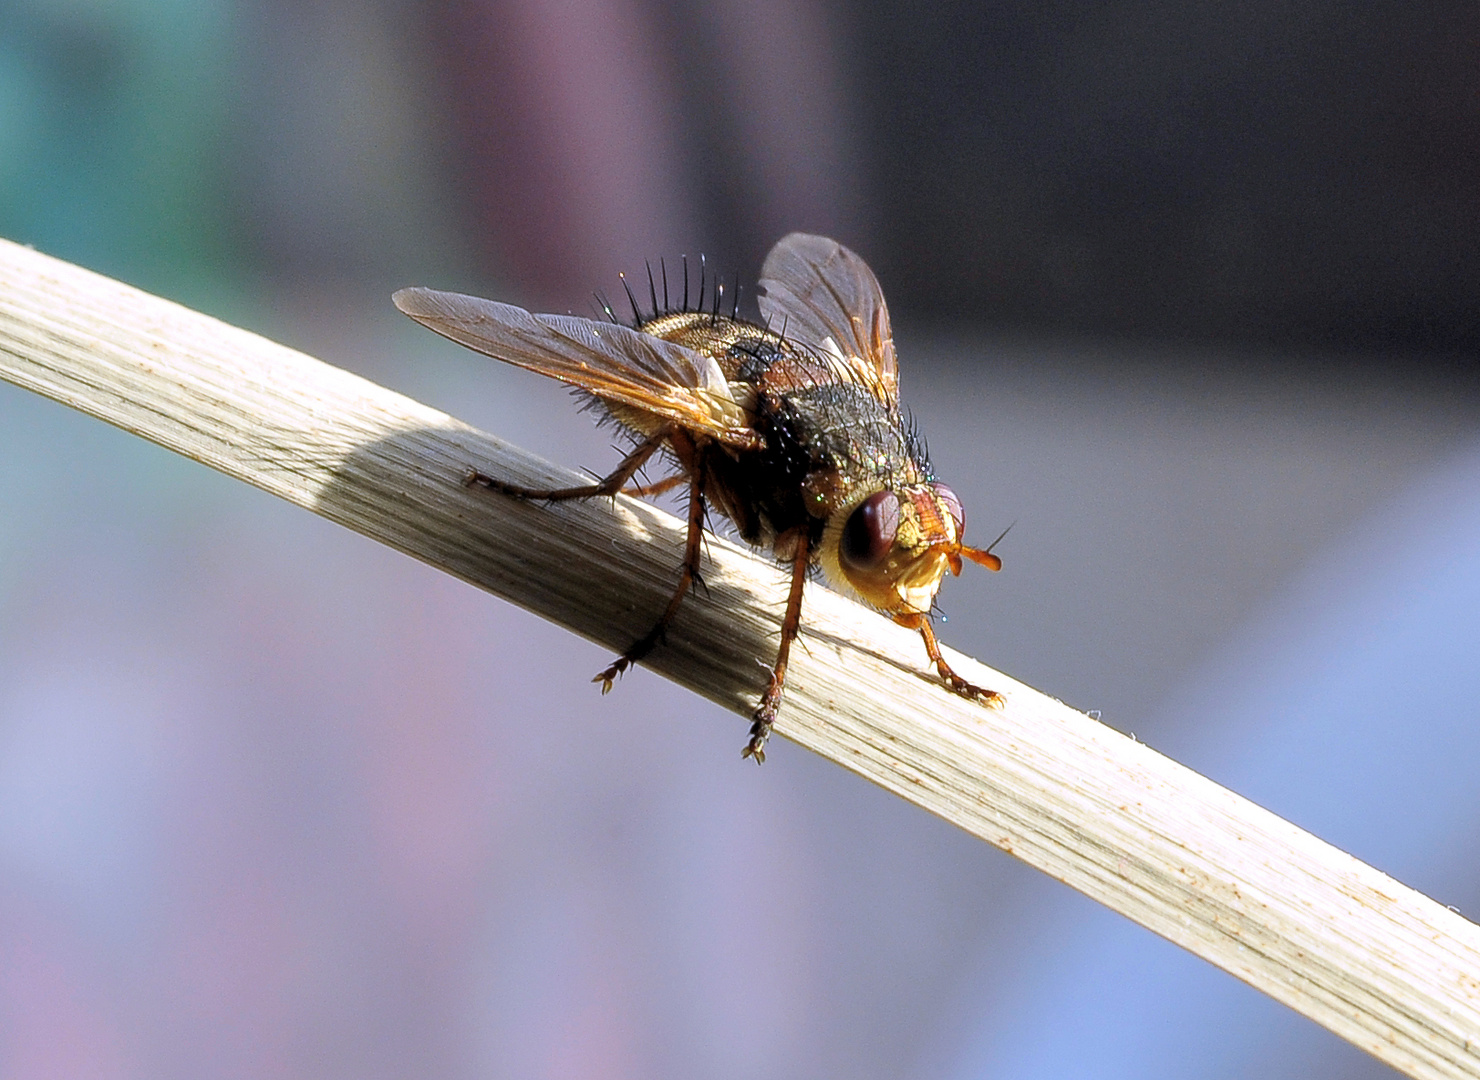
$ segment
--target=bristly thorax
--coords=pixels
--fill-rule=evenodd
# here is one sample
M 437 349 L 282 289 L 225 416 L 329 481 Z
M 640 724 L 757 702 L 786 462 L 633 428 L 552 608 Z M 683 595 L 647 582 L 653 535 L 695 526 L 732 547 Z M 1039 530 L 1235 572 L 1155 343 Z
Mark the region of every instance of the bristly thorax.
M 708 496 L 750 543 L 763 544 L 800 525 L 816 536 L 831 513 L 863 493 L 918 484 L 928 479 L 928 465 L 902 416 L 886 408 L 869 389 L 857 383 L 853 370 L 762 326 L 709 312 L 674 312 L 646 320 L 639 329 L 714 357 L 751 415 L 764 444 L 755 452 L 739 452 L 715 447 L 705 455 Z

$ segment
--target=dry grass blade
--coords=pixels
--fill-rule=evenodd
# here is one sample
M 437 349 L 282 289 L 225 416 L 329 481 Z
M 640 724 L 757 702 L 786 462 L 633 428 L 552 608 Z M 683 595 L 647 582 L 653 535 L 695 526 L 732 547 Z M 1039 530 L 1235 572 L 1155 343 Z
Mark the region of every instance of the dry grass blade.
M 1413 1077 L 1480 1076 L 1480 927 L 1187 769 L 1046 696 L 952 653 L 948 661 L 967 678 L 1005 692 L 1005 708 L 988 710 L 946 693 L 922 666 L 918 637 L 820 588 L 808 593 L 804 634 L 809 647 L 797 653 L 777 731 L 1032 864 L 1253 985 Z M 572 476 L 451 418 L 293 350 L 15 245 L 0 243 L 0 375 L 272 492 L 538 612 L 614 650 L 626 645 L 667 598 L 682 542 L 682 524 L 651 507 L 625 499 L 548 507 L 487 498 L 460 483 L 469 466 L 532 485 L 574 483 Z M 688 604 L 652 668 L 743 716 L 748 715 L 765 676 L 755 657 L 767 655 L 785 585 L 775 566 L 716 540 L 705 568 L 709 600 Z

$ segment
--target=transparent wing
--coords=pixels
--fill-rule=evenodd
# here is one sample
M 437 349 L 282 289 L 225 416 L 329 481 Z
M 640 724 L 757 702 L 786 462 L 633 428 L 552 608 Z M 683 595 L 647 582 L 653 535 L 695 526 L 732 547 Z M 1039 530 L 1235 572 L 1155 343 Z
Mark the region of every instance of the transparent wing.
M 760 308 L 770 328 L 825 355 L 842 359 L 885 405 L 893 407 L 898 405 L 898 375 L 889 317 L 883 294 L 873 273 L 858 255 L 835 241 L 816 235 L 792 233 L 780 240 L 767 256 L 760 277 Z
M 481 298 L 420 288 L 407 288 L 394 293 L 393 300 L 401 311 L 439 334 L 489 356 L 583 388 L 599 398 L 643 410 L 727 442 L 746 445 L 754 441 L 747 417 L 732 395 L 726 380 L 716 361 L 693 350 L 620 325 L 597 322 L 575 316 L 535 315 L 521 308 Z

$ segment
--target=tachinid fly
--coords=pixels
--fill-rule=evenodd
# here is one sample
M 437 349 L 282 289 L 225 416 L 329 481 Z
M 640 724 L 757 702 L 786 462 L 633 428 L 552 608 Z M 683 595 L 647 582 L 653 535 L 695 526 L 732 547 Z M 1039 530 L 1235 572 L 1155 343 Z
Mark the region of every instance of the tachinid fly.
M 540 315 L 490 300 L 417 288 L 398 291 L 393 300 L 403 312 L 440 334 L 497 359 L 547 375 L 586 391 L 637 443 L 611 474 L 593 485 L 553 490 L 528 489 L 474 471 L 467 481 L 521 499 L 558 500 L 627 494 L 646 495 L 688 486 L 687 542 L 675 592 L 653 628 L 596 677 L 605 693 L 617 677 L 655 647 L 697 575 L 706 504 L 715 508 L 755 547 L 768 547 L 792 571 L 779 648 L 767 686 L 755 710 L 744 755 L 762 761 L 782 695 L 790 647 L 798 632 L 804 584 L 812 567 L 820 567 L 829 584 L 919 631 L 930 659 L 947 685 L 958 694 L 995 705 L 1001 698 L 956 676 L 942 657 L 929 621 L 933 601 L 946 572 L 959 574 L 965 558 L 997 571 L 997 556 L 962 543 L 964 511 L 953 491 L 935 479 L 899 407 L 897 364 L 887 308 L 875 276 L 854 252 L 824 237 L 793 232 L 776 244 L 765 261 L 759 282 L 762 325 L 739 319 L 737 304 L 722 312 L 720 288 L 705 311 L 703 274 L 698 304 L 690 307 L 686 266 L 683 302 L 670 310 L 665 277 L 662 304 L 650 276 L 652 314 L 642 316 L 635 301 L 633 327 L 570 316 Z M 674 475 L 646 487 L 628 487 L 639 468 L 661 449 L 674 466 Z

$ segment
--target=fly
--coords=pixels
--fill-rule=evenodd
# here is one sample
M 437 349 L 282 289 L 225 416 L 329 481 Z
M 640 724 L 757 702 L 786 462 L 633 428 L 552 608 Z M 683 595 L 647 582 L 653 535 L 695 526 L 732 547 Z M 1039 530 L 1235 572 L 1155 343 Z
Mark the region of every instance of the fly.
M 1002 697 L 960 678 L 943 659 L 931 626 L 930 611 L 945 573 L 959 574 L 965 559 L 998 571 L 998 556 L 963 543 L 965 515 L 958 497 L 931 472 L 921 443 L 900 410 L 897 364 L 887 307 L 875 276 L 854 251 L 821 236 L 793 233 L 779 241 L 766 258 L 759 281 L 762 324 L 740 319 L 737 302 L 724 312 L 720 285 L 707 311 L 702 270 L 698 304 L 689 304 L 687 265 L 682 303 L 670 308 L 665 268 L 662 303 L 649 273 L 652 312 L 644 316 L 633 299 L 634 324 L 605 323 L 568 315 L 539 315 L 495 301 L 419 288 L 403 289 L 393 297 L 400 310 L 441 335 L 497 359 L 555 378 L 585 392 L 636 441 L 633 449 L 609 475 L 595 484 L 551 490 L 526 488 L 473 471 L 466 482 L 515 498 L 551 501 L 629 494 L 643 496 L 687 486 L 687 540 L 676 589 L 655 625 L 594 678 L 606 693 L 619 676 L 656 647 L 698 574 L 706 505 L 725 515 L 748 544 L 771 551 L 791 572 L 778 653 L 753 717 L 743 756 L 762 761 L 782 697 L 790 648 L 799 631 L 804 585 L 815 567 L 831 585 L 920 633 L 928 657 L 947 686 L 957 694 L 996 706 Z M 649 486 L 630 486 L 635 474 L 660 450 L 674 467 L 671 475 Z

